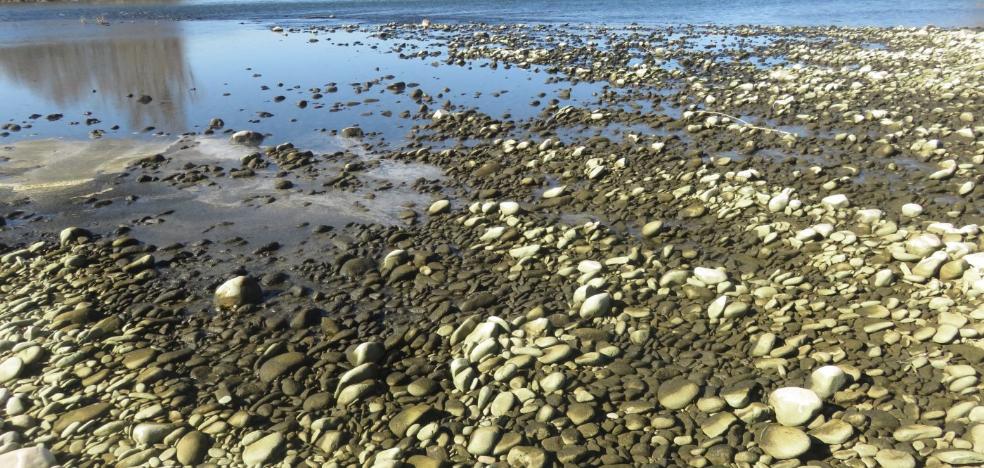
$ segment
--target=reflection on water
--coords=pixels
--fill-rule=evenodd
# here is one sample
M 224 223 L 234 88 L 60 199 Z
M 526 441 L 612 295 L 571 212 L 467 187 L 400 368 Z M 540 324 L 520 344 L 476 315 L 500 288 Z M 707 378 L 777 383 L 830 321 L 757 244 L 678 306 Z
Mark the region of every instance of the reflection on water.
M 184 46 L 179 23 L 142 23 L 138 31 L 124 31 L 135 26 L 115 25 L 112 29 L 90 24 L 86 28 L 85 38 L 72 41 L 64 41 L 65 31 L 47 29 L 26 31 L 20 42 L 0 44 L 0 74 L 9 81 L 32 92 L 57 108 L 79 105 L 92 99 L 92 93 L 97 94 L 104 104 L 119 109 L 131 129 L 153 126 L 171 130 L 185 129 L 184 111 L 193 83 L 193 77 L 186 62 Z M 152 97 L 152 102 L 142 104 L 137 101 L 143 95 Z

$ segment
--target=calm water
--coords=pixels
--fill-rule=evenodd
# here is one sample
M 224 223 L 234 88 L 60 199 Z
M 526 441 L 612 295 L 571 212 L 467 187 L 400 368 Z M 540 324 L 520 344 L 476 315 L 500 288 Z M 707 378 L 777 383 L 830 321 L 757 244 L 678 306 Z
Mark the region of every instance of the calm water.
M 57 16 L 68 18 L 103 14 L 110 18 L 225 19 L 264 20 L 290 18 L 322 18 L 332 15 L 339 19 L 374 22 L 417 22 L 422 16 L 441 21 L 638 23 L 659 24 L 696 23 L 736 24 L 921 26 L 928 24 L 943 26 L 980 26 L 984 20 L 979 0 L 651 0 L 426 0 L 396 0 L 270 1 L 187 0 L 181 1 L 132 2 L 125 7 L 112 0 L 95 5 L 19 5 L 0 7 L 0 21 L 47 19 Z
M 49 137 L 87 139 L 91 130 L 105 131 L 104 138 L 170 138 L 179 133 L 204 131 L 212 118 L 222 118 L 229 129 L 252 129 L 272 134 L 273 141 L 318 146 L 319 140 L 332 140 L 327 131 L 356 125 L 391 140 L 403 137 L 415 121 L 398 117 L 401 112 L 417 113 L 419 105 L 403 93 L 394 93 L 384 87 L 391 82 L 419 83 L 422 91 L 459 106 L 479 108 L 495 118 L 507 113 L 518 118 L 530 117 L 540 109 L 528 104 L 541 92 L 554 93 L 570 84 L 546 84 L 547 74 L 533 70 L 480 67 L 434 66 L 440 57 L 402 59 L 390 49 L 397 44 L 359 32 L 277 34 L 257 25 L 242 25 L 229 21 L 149 22 L 119 22 L 108 27 L 74 22 L 39 21 L 22 23 L 16 35 L 6 35 L 0 46 L 0 122 L 21 124 L 22 130 L 0 138 L 0 142 Z M 584 83 L 573 88 L 572 99 L 588 98 L 602 86 Z M 336 84 L 337 91 L 314 100 L 311 89 L 323 89 Z M 153 97 L 148 104 L 136 100 L 144 94 Z M 361 84 L 375 80 L 382 82 L 367 89 Z M 63 114 L 59 120 L 47 120 L 50 114 Z M 310 102 L 304 109 L 296 105 L 301 99 Z

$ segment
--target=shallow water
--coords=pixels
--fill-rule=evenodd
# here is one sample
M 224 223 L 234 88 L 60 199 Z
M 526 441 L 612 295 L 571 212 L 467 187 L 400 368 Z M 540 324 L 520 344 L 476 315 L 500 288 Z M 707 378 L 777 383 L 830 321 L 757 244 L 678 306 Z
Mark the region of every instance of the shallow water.
M 245 26 L 226 21 L 118 23 L 110 26 L 48 21 L 24 23 L 17 35 L 7 35 L 0 48 L 0 121 L 18 124 L 23 128 L 2 138 L 0 142 L 52 137 L 84 139 L 94 130 L 102 131 L 105 138 L 151 138 L 155 135 L 203 131 L 213 117 L 223 119 L 228 129 L 250 129 L 268 133 L 275 142 L 292 141 L 298 146 L 323 144 L 327 132 L 355 125 L 393 141 L 403 137 L 414 121 L 396 117 L 402 112 L 418 113 L 418 105 L 404 93 L 397 94 L 384 88 L 390 82 L 419 83 L 423 92 L 463 107 L 477 107 L 495 117 L 508 113 L 517 119 L 534 115 L 539 110 L 528 103 L 540 93 L 554 94 L 563 85 L 545 83 L 548 74 L 519 68 L 490 68 L 478 63 L 468 66 L 433 66 L 441 57 L 402 59 L 392 50 L 398 42 L 375 38 L 363 32 L 277 34 L 258 26 Z M 572 96 L 589 95 L 600 86 L 581 83 Z M 383 78 L 381 84 L 370 87 L 353 85 Z M 323 98 L 314 99 L 312 89 L 322 89 Z M 143 94 L 153 98 L 148 104 L 137 101 Z M 337 93 L 324 91 L 331 83 L 337 85 Z M 63 114 L 60 119 L 48 121 L 50 114 Z M 379 114 L 385 109 L 394 113 L 390 118 Z M 309 101 L 305 109 L 296 104 L 301 100 Z

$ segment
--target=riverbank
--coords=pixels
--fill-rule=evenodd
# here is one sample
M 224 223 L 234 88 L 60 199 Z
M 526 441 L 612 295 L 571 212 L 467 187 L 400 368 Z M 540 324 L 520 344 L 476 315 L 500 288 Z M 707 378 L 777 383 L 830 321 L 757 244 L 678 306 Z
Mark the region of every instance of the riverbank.
M 20 133 L 76 127 L 62 118 L 18 120 L 3 164 L 4 246 L 0 260 L 0 396 L 5 408 L 0 460 L 19 453 L 76 465 L 416 466 L 488 465 L 529 466 L 786 466 L 852 464 L 889 467 L 984 464 L 984 345 L 984 270 L 981 189 L 984 33 L 972 30 L 741 26 L 618 27 L 434 24 L 430 25 L 280 27 L 263 32 L 271 43 L 301 45 L 311 65 L 347 46 L 391 69 L 345 81 L 321 74 L 285 82 L 251 69 L 248 106 L 219 108 L 181 128 L 123 141 L 99 121 L 87 126 L 105 145 L 98 159 L 71 151 L 78 163 L 54 175 L 30 164 L 40 144 Z M 334 143 L 328 150 L 283 140 L 292 118 Z M 353 124 L 316 125 L 328 113 L 348 112 Z M 61 172 L 75 172 L 70 189 L 51 190 Z

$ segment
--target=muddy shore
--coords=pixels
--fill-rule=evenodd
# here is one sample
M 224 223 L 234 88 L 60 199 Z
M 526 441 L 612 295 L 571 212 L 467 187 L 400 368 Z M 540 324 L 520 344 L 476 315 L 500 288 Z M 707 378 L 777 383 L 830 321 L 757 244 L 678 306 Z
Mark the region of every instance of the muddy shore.
M 547 78 L 522 112 L 492 112 L 467 99 L 476 92 L 390 75 L 359 82 L 306 87 L 266 83 L 285 106 L 322 111 L 356 106 L 332 95 L 342 88 L 397 97 L 400 108 L 366 111 L 365 118 L 402 123 L 409 131 L 398 141 L 369 124 L 318 131 L 336 143 L 330 151 L 313 150 L 246 126 L 230 127 L 220 113 L 203 128 L 189 128 L 153 142 L 121 139 L 92 123 L 91 141 L 4 141 L 0 156 L 0 415 L 0 465 L 18 456 L 38 466 L 685 466 L 856 467 L 977 466 L 984 464 L 984 252 L 981 168 L 984 163 L 984 32 L 970 29 L 711 26 L 392 25 L 275 27 L 269 36 L 302 35 L 321 40 L 344 33 L 441 70 L 529 70 Z M 4 138 L 16 138 L 45 116 L 4 123 Z

